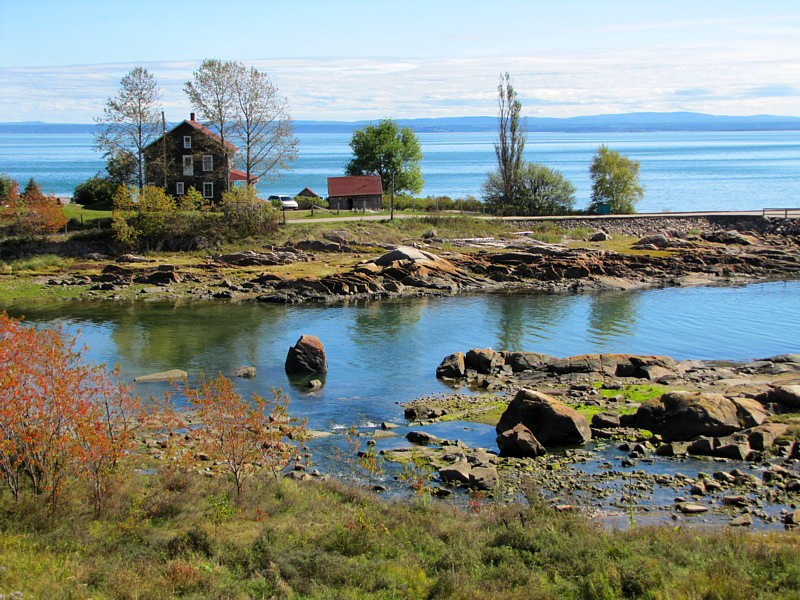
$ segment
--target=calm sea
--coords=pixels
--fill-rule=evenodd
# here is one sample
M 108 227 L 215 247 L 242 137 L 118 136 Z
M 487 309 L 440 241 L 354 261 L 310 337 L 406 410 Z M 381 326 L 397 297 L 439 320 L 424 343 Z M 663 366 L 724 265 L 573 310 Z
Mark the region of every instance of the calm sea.
M 586 207 L 590 196 L 589 163 L 598 146 L 603 143 L 641 162 L 641 179 L 646 188 L 645 198 L 638 206 L 639 211 L 736 210 L 800 206 L 800 132 L 648 132 L 644 133 L 530 133 L 526 147 L 525 158 L 559 170 L 577 187 L 576 208 Z M 31 176 L 41 182 L 48 193 L 70 196 L 75 186 L 103 169 L 103 161 L 93 147 L 91 134 L 0 134 L 0 171 L 10 174 L 24 184 Z M 425 183 L 423 195 L 478 196 L 486 173 L 495 167 L 494 147 L 495 133 L 419 133 L 424 156 L 422 166 Z M 273 181 L 262 181 L 258 188 L 264 193 L 297 193 L 306 186 L 325 196 L 327 176 L 341 175 L 350 154 L 348 133 L 305 133 L 300 135 L 300 156 L 291 172 Z

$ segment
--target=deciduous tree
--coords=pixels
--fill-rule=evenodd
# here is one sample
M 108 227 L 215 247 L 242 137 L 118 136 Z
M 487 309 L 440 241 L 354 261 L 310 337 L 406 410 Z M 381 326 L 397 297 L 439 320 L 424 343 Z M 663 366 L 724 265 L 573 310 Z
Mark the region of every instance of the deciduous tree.
M 160 133 L 158 104 L 160 93 L 154 77 L 144 68 L 136 67 L 122 78 L 117 95 L 107 99 L 103 114 L 95 120 L 99 127 L 95 138 L 95 142 L 99 150 L 103 151 L 106 157 L 114 156 L 120 153 L 128 153 L 135 157 L 138 188 L 144 187 L 144 168 L 143 149 L 158 137 Z
M 274 178 L 289 168 L 289 164 L 297 158 L 297 140 L 294 136 L 292 122 L 288 112 L 288 101 L 281 96 L 267 74 L 252 67 L 248 69 L 237 62 L 232 68 L 233 74 L 233 88 L 236 116 L 234 128 L 234 136 L 238 147 L 237 162 L 246 173 L 248 184 L 254 178 Z
M 610 207 L 610 212 L 616 214 L 628 214 L 636 212 L 634 205 L 644 196 L 644 189 L 639 180 L 639 162 L 628 158 L 615 151 L 608 149 L 605 145 L 601 145 L 594 157 L 590 169 L 592 183 L 592 201 L 589 208 L 596 212 L 602 203 L 607 203 Z
M 396 122 L 390 119 L 384 119 L 376 125 L 368 125 L 354 132 L 350 144 L 354 156 L 347 165 L 345 171 L 347 176 L 377 175 L 381 177 L 384 189 L 392 189 L 397 192 L 406 191 L 412 194 L 420 194 L 424 184 L 419 164 L 422 158 L 422 154 L 418 139 L 410 127 L 400 128 Z
M 231 130 L 235 125 L 237 120 L 237 112 L 235 79 L 241 69 L 235 62 L 212 59 L 206 59 L 201 64 L 199 68 L 193 72 L 192 80 L 185 83 L 184 90 L 188 97 L 192 106 L 206 123 L 221 138 L 223 150 L 227 151 L 225 145 L 226 139 L 230 138 Z M 225 182 L 227 190 L 227 177 Z

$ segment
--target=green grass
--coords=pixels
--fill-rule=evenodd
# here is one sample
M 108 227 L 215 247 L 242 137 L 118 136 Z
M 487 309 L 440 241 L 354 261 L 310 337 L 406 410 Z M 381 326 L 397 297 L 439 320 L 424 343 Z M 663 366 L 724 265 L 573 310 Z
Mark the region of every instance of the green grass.
M 40 299 L 55 298 L 66 299 L 79 298 L 85 293 L 85 289 L 81 286 L 57 286 L 49 287 L 35 281 L 13 277 L 4 277 L 0 276 L 0 302 L 24 299 Z
M 63 212 L 68 219 L 73 218 L 77 219 L 79 221 L 83 220 L 84 222 L 101 218 L 108 218 L 112 217 L 112 210 L 93 210 L 85 209 L 83 205 L 75 204 L 68 204 L 63 206 Z
M 64 266 L 65 262 L 63 258 L 57 255 L 48 254 L 36 255 L 9 261 L 0 261 L 0 274 L 13 274 L 27 272 L 33 272 L 50 271 Z
M 749 534 L 665 527 L 638 527 L 632 531 L 606 531 L 581 515 L 555 512 L 531 494 L 531 504 L 497 505 L 486 499 L 474 502 L 478 513 L 428 499 L 387 501 L 362 490 L 335 483 L 252 482 L 233 515 L 216 527 L 209 521 L 208 497 L 227 494 L 228 482 L 186 475 L 178 487 L 157 476 L 139 477 L 119 487 L 101 518 L 92 517 L 79 496 L 68 498 L 56 514 L 26 499 L 16 507 L 6 494 L 0 500 L 0 593 L 23 592 L 25 598 L 528 598 L 799 598 L 800 591 L 800 538 L 793 533 Z

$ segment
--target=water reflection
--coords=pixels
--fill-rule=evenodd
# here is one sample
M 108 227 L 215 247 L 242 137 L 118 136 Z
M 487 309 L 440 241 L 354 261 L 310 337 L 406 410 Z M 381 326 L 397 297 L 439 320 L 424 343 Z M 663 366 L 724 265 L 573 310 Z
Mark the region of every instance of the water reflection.
M 91 361 L 121 364 L 124 377 L 176 368 L 188 371 L 190 376 L 230 374 L 241 365 L 254 365 L 258 375 L 252 380 L 236 379 L 236 387 L 242 394 L 268 394 L 270 387 L 281 388 L 292 396 L 292 412 L 309 417 L 312 428 L 403 419 L 399 402 L 449 389 L 435 379 L 435 368 L 445 355 L 474 347 L 543 352 L 559 356 L 598 352 L 665 354 L 678 358 L 714 358 L 740 360 L 798 351 L 796 340 L 800 338 L 800 282 L 784 282 L 736 288 L 698 288 L 606 293 L 593 295 L 497 294 L 374 302 L 341 306 L 290 306 L 219 302 L 20 302 L 7 308 L 12 317 L 23 314 L 33 323 L 62 322 L 74 334 L 79 328 Z M 319 336 L 327 350 L 329 370 L 323 389 L 312 392 L 302 384 L 292 386 L 283 369 L 287 350 L 304 332 Z M 143 394 L 158 394 L 168 389 L 167 385 L 145 384 L 136 387 Z M 780 315 L 780 319 L 764 320 L 764 315 Z
M 496 350 L 521 351 L 531 350 L 530 345 L 531 339 L 550 340 L 554 325 L 563 321 L 571 303 L 570 296 L 550 294 L 515 294 L 513 295 L 492 295 L 486 306 L 496 321 L 497 341 Z
M 597 344 L 607 343 L 617 338 L 629 337 L 635 333 L 640 294 L 627 292 L 607 292 L 609 293 L 591 295 L 587 332 L 590 341 Z

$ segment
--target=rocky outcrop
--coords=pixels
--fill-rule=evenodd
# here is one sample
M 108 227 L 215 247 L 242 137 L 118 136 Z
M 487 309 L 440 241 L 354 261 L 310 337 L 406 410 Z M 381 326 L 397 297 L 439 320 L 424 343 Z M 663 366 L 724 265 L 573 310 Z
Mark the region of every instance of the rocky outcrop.
M 318 337 L 310 335 L 302 335 L 296 344 L 289 349 L 285 363 L 285 370 L 288 375 L 308 375 L 327 372 L 328 368 L 324 347 Z
M 263 266 L 284 265 L 299 262 L 308 262 L 311 258 L 301 251 L 290 248 L 279 250 L 266 252 L 254 251 L 246 251 L 214 256 L 213 258 L 215 262 L 227 265 L 244 266 Z
M 436 378 L 461 378 L 465 376 L 466 372 L 465 357 L 463 353 L 458 352 L 445 357 L 437 368 L 436 373 Z
M 501 417 L 495 431 L 500 435 L 522 423 L 544 447 L 553 447 L 580 444 L 592 438 L 590 428 L 585 417 L 562 402 L 546 394 L 524 388 L 518 392 Z
M 470 377 L 470 371 L 479 374 L 495 374 L 504 370 L 516 373 L 538 373 L 549 376 L 558 376 L 573 373 L 595 374 L 599 376 L 642 378 L 652 380 L 657 380 L 676 376 L 681 369 L 674 360 L 665 356 L 614 354 L 592 354 L 561 358 L 539 353 L 525 352 L 497 352 L 491 349 L 473 348 L 467 352 L 464 359 L 465 369 L 461 375 L 456 375 L 462 371 L 449 367 L 457 355 L 452 355 L 444 359 L 437 371 L 437 377 Z M 449 375 L 444 375 L 444 368 L 447 363 Z
M 649 400 L 642 404 L 637 411 L 634 420 L 635 427 L 647 429 L 661 435 L 666 441 L 681 440 L 690 440 L 697 436 L 712 436 L 727 435 L 743 428 L 739 420 L 736 404 L 722 395 L 706 393 L 677 391 L 665 393 L 659 398 Z
M 785 405 L 791 408 L 800 408 L 800 385 L 776 385 L 769 393 L 770 399 Z
M 467 352 L 465 359 L 466 367 L 474 370 L 482 374 L 489 374 L 497 370 L 505 364 L 502 354 L 490 349 L 473 348 Z

